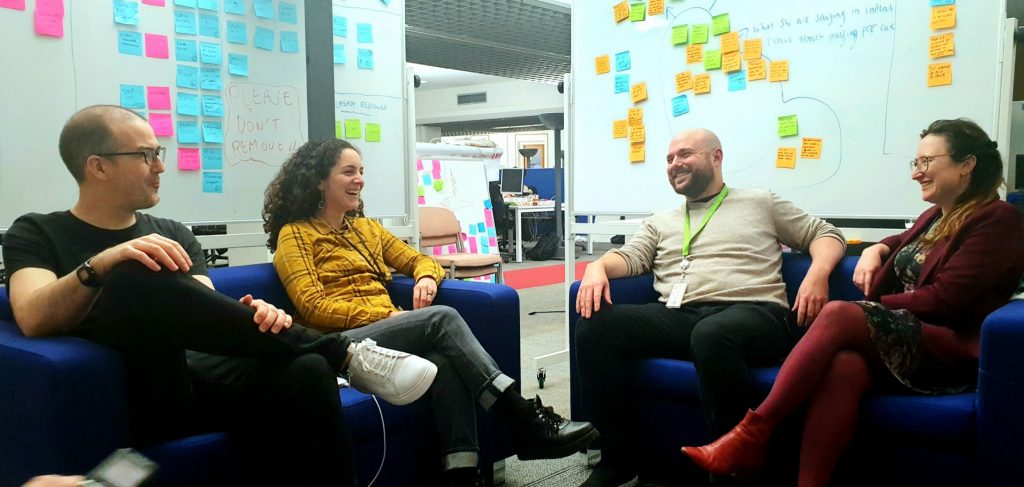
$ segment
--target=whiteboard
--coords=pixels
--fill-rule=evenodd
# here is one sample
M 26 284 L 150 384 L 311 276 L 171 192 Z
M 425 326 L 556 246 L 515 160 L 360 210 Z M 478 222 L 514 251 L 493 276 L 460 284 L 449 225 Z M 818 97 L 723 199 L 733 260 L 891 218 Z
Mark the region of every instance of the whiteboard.
M 58 156 L 57 141 L 64 122 L 78 109 L 95 104 L 121 104 L 122 85 L 167 89 L 171 106 L 164 108 L 161 100 L 136 109 L 141 115 L 170 115 L 174 135 L 157 137 L 160 144 L 168 147 L 165 172 L 161 176 L 161 201 L 150 213 L 186 222 L 260 221 L 264 190 L 288 155 L 307 139 L 304 1 L 256 0 L 166 0 L 164 7 L 129 0 L 137 14 L 123 19 L 137 24 L 122 24 L 115 22 L 114 2 L 109 1 L 27 0 L 25 11 L 0 8 L 0 29 L 4 36 L 0 59 L 5 74 L 0 79 L 0 183 L 0 228 L 7 228 L 16 217 L 28 212 L 46 212 L 70 208 L 77 199 L 77 186 Z M 63 7 L 62 37 L 41 36 L 34 31 L 36 9 L 49 3 Z M 200 143 L 178 143 L 182 124 L 221 123 L 223 143 L 208 142 L 204 133 Z M 219 117 L 215 100 L 199 117 L 180 114 L 179 93 L 220 97 L 223 112 Z M 179 60 L 175 41 L 206 43 L 211 62 L 219 45 L 221 64 Z M 178 87 L 178 68 L 205 70 L 206 89 Z M 180 167 L 179 148 L 200 150 L 199 168 Z M 247 56 L 248 76 L 229 73 L 229 55 Z M 167 58 L 146 56 L 150 47 L 160 57 L 159 36 L 166 36 Z M 256 29 L 269 43 L 265 49 L 255 47 Z M 122 54 L 120 49 L 138 48 L 142 55 Z M 211 140 L 216 140 L 214 126 L 208 124 Z M 229 42 L 229 21 L 235 42 Z M 215 155 L 219 148 L 222 159 L 218 165 Z M 196 34 L 186 34 L 193 22 Z M 131 41 L 137 36 L 144 40 L 140 45 Z M 243 14 L 228 13 L 240 7 Z M 155 37 L 147 44 L 147 33 Z
M 405 87 L 405 20 L 403 0 L 384 2 L 380 0 L 334 0 L 333 5 L 334 42 L 335 134 L 359 148 L 362 154 L 367 181 L 363 196 L 367 216 L 376 217 L 405 217 L 408 213 L 409 197 L 407 187 L 411 148 L 408 136 Z
M 572 170 L 574 176 L 571 196 L 575 212 L 650 212 L 678 206 L 681 199 L 668 185 L 664 162 L 670 137 L 682 129 L 704 127 L 718 133 L 724 149 L 723 174 L 728 185 L 771 189 L 814 215 L 841 217 L 913 218 L 925 208 L 918 185 L 911 180 L 907 162 L 914 157 L 921 130 L 935 119 L 969 117 L 996 139 L 1000 105 L 1009 101 L 999 99 L 1003 53 L 1004 5 L 1000 0 L 956 1 L 956 27 L 931 31 L 929 1 L 856 2 L 809 0 L 766 2 L 762 0 L 691 0 L 666 2 L 666 12 L 639 22 L 614 22 L 612 0 L 573 2 Z M 738 32 L 741 46 L 746 39 L 762 39 L 762 59 L 789 61 L 788 81 L 747 80 L 745 89 L 730 91 L 727 76 L 721 69 L 704 70 L 704 64 L 687 64 L 686 44 L 672 45 L 672 26 L 712 23 L 712 17 L 728 13 L 731 32 Z M 613 120 L 627 119 L 627 108 L 644 108 L 645 162 L 631 164 L 629 139 L 612 139 Z M 693 74 L 710 73 L 711 94 L 685 92 L 690 112 L 674 116 L 672 100 L 676 95 L 675 74 L 689 70 Z M 956 55 L 937 59 L 929 58 L 929 36 L 952 32 Z M 953 84 L 929 88 L 925 85 L 930 62 L 951 62 Z M 615 94 L 615 76 L 628 74 L 630 86 L 646 81 L 649 99 L 633 104 L 630 91 Z M 802 138 L 822 138 L 820 160 L 801 158 Z M 796 168 L 788 169 L 775 167 L 779 147 L 796 147 Z M 778 116 L 797 115 L 798 136 L 779 137 Z M 630 69 L 617 72 L 616 54 L 629 51 Z M 610 55 L 610 74 L 597 74 L 596 58 Z M 721 48 L 719 36 L 710 35 L 704 51 Z

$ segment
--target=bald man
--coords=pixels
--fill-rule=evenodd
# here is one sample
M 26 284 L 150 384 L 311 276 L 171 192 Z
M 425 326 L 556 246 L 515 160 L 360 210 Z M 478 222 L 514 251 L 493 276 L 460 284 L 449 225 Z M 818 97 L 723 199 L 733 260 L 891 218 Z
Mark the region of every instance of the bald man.
M 645 218 L 638 232 L 623 247 L 611 250 L 586 268 L 575 304 L 580 317 L 575 336 L 585 415 L 602 431 L 602 459 L 583 486 L 628 486 L 637 483 L 635 462 L 625 442 L 629 425 L 625 382 L 627 364 L 638 359 L 661 357 L 693 361 L 698 378 L 701 403 L 713 439 L 737 425 L 751 403 L 748 366 L 773 364 L 783 359 L 801 335 L 800 328 L 812 322 L 828 298 L 828 276 L 845 251 L 845 239 L 836 228 L 767 191 L 726 187 L 722 174 L 723 148 L 717 136 L 706 128 L 680 132 L 672 139 L 667 152 L 667 175 L 671 187 L 686 200 L 679 208 Z M 660 296 L 658 303 L 612 306 L 609 279 L 648 273 L 654 273 L 654 289 Z M 790 308 L 780 272 L 782 244 L 812 255 L 813 262 L 794 302 Z

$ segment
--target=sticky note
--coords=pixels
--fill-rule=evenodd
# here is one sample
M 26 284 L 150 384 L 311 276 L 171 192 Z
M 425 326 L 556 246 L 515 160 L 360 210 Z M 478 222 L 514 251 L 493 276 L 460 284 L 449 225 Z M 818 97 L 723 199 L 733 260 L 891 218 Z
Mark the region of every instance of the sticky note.
M 130 25 L 138 25 L 140 22 L 138 14 L 138 3 L 134 1 L 124 0 L 113 0 L 114 19 L 115 23 Z
M 346 64 L 346 60 L 345 47 L 343 44 L 333 44 L 333 60 L 334 64 Z
M 955 3 L 955 0 L 931 0 L 929 5 L 933 7 L 938 6 L 951 5 Z
M 360 69 L 366 69 L 370 70 L 374 69 L 374 64 L 373 51 L 369 49 L 357 49 L 357 67 Z
M 366 23 L 357 23 L 357 43 L 373 43 L 373 28 L 372 24 Z
M 332 27 L 333 35 L 337 37 L 347 37 L 347 21 L 346 17 L 338 16 L 333 16 L 333 20 Z
M 649 0 L 648 11 L 649 15 L 660 15 L 664 14 L 665 10 L 665 0 Z
M 34 13 L 34 29 L 36 34 L 47 36 L 60 38 L 64 37 L 64 4 L 63 0 L 37 0 Z
M 739 51 L 722 54 L 722 68 L 724 72 L 729 73 L 737 71 L 741 69 L 741 56 Z
M 636 143 L 634 144 L 630 144 L 630 152 L 629 156 L 630 162 L 643 162 L 645 159 L 645 143 Z
M 201 99 L 202 101 L 202 115 L 205 117 L 223 117 L 224 113 L 223 100 L 221 96 L 211 95 L 202 95 Z
M 359 139 L 362 137 L 361 130 L 362 130 L 361 121 L 358 119 L 345 119 L 345 138 L 350 139 Z
M 709 33 L 708 24 L 693 24 L 691 27 L 691 37 L 690 42 L 696 44 L 703 44 L 708 42 Z
M 154 131 L 154 134 L 158 137 L 169 137 L 174 135 L 172 116 L 170 114 L 160 113 L 150 113 L 148 121 Z
M 776 167 L 779 168 L 795 169 L 796 165 L 796 147 L 779 147 L 777 152 Z
M 288 53 L 295 53 L 299 52 L 299 46 L 298 33 L 294 31 L 282 31 L 280 34 L 281 52 Z
M 200 150 L 197 148 L 178 148 L 177 161 L 178 159 L 178 169 L 187 171 L 194 170 L 199 170 L 201 165 L 200 158 Z
M 281 22 L 291 24 L 297 24 L 297 8 L 294 3 L 280 2 L 278 9 L 278 17 Z
M 730 31 L 730 21 L 729 14 L 720 14 L 712 17 L 712 34 L 718 36 L 716 35 L 721 35 Z
M 246 15 L 245 1 L 243 0 L 224 0 L 224 12 L 237 15 Z
M 931 36 L 929 46 L 929 54 L 932 59 L 950 56 L 954 55 L 955 51 L 954 46 L 954 34 L 950 31 L 949 33 Z
M 694 88 L 694 94 L 706 94 L 711 92 L 711 83 L 710 74 L 706 73 L 702 73 L 694 76 L 693 78 Z
M 684 91 L 691 90 L 693 87 L 692 71 L 684 71 L 686 72 L 677 73 L 675 76 L 675 82 L 676 92 L 680 93 Z
M 629 74 L 621 74 L 615 76 L 615 80 L 614 93 L 624 93 L 629 91 Z
M 367 122 L 365 128 L 365 140 L 368 142 L 381 142 L 381 125 L 378 123 L 371 123 Z
M 25 10 L 25 0 L 0 0 L 0 8 L 4 8 L 16 10 Z
M 778 60 L 770 62 L 769 71 L 769 81 L 772 82 L 788 81 L 789 69 L 788 60 Z
M 618 72 L 627 70 L 631 69 L 631 57 L 629 51 L 625 51 L 616 53 L 615 57 L 616 63 L 616 71 Z
M 223 169 L 223 149 L 215 147 L 213 148 L 204 148 L 201 150 L 202 164 L 202 169 Z
M 179 91 L 177 94 L 177 113 L 180 115 L 185 115 L 198 116 L 200 109 L 199 95 Z
M 629 108 L 627 111 L 627 123 L 629 127 L 634 127 L 643 126 L 643 108 Z
M 801 152 L 801 158 L 806 159 L 821 159 L 822 143 L 822 138 L 803 137 L 802 139 Z
M 200 62 L 208 64 L 222 64 L 222 49 L 220 43 L 200 42 L 199 44 Z
M 618 3 L 613 6 L 613 15 L 614 19 L 617 23 L 627 19 L 629 17 L 630 9 L 628 2 L 624 0 Z
M 208 121 L 204 120 L 202 123 L 203 141 L 207 143 L 224 143 L 222 123 L 218 121 Z
M 253 43 L 255 47 L 265 50 L 273 51 L 274 45 L 274 31 L 270 29 L 262 27 L 255 27 L 254 38 Z
M 221 71 L 221 67 L 202 67 L 200 70 L 200 88 L 204 90 L 209 90 L 218 91 L 223 89 Z
M 216 38 L 220 39 L 220 21 L 218 16 L 206 14 L 199 14 L 199 32 L 201 36 Z
M 146 104 L 145 93 L 143 86 L 139 85 L 120 84 L 120 103 L 123 108 L 136 109 L 140 109 L 145 108 Z
M 156 6 L 162 7 L 165 6 L 165 0 L 142 0 L 142 4 Z
M 948 62 L 944 63 L 933 63 L 928 66 L 927 86 L 932 87 L 952 84 L 952 68 L 951 63 Z
M 727 32 L 720 37 L 720 49 L 723 54 L 726 53 L 735 52 L 739 51 L 739 36 L 738 32 Z
M 340 139 L 344 137 L 343 133 L 342 122 L 336 120 L 335 125 L 335 136 Z
M 610 72 L 610 55 L 602 55 L 595 58 L 595 69 L 597 74 L 605 74 Z
M 248 64 L 248 59 L 247 55 L 244 55 L 232 53 L 228 55 L 228 64 L 229 74 L 239 76 L 248 77 L 249 73 Z
M 170 110 L 171 106 L 170 101 L 170 92 L 169 87 L 151 86 L 147 86 L 147 101 L 148 105 L 151 110 Z
M 206 193 L 223 194 L 223 173 L 214 171 L 203 171 L 203 192 Z
M 627 137 L 628 130 L 627 119 L 622 119 L 613 121 L 612 136 L 613 139 L 622 138 Z
M 646 3 L 632 3 L 630 5 L 629 20 L 632 22 L 639 22 L 645 20 L 646 16 Z
M 198 51 L 196 41 L 192 40 L 187 40 L 175 39 L 175 52 L 176 50 L 175 60 L 183 62 L 194 62 L 198 61 Z
M 176 86 L 180 88 L 195 89 L 199 89 L 199 72 L 197 68 L 185 65 L 177 65 L 176 70 Z
M 144 35 L 145 39 L 145 45 L 146 57 L 164 59 L 168 59 L 168 40 L 167 36 L 147 33 Z
M 646 82 L 639 82 L 641 83 L 634 84 L 631 88 L 631 102 L 636 103 L 646 100 L 648 96 Z
M 435 179 L 432 184 L 433 188 L 436 192 L 440 192 L 442 191 L 444 186 L 443 181 L 439 179 Z
M 197 4 L 196 0 L 174 0 L 174 5 L 184 7 L 189 7 L 194 8 L 198 5 Z
M 174 26 L 176 34 L 188 34 L 193 35 L 197 34 L 197 26 L 195 13 L 191 11 L 176 11 L 174 13 Z
M 217 11 L 219 8 L 219 0 L 198 0 L 197 4 L 198 8 L 211 11 Z
M 795 114 L 793 115 L 779 116 L 777 128 L 779 137 L 786 137 L 798 135 L 798 118 Z
M 273 18 L 273 4 L 272 0 L 253 0 L 253 8 L 256 16 L 260 18 L 271 19 Z
M 731 72 L 728 76 L 728 91 L 741 91 L 746 89 L 746 73 L 743 71 L 737 71 Z
M 142 34 L 138 32 L 124 31 L 118 31 L 118 52 L 122 54 L 138 56 L 142 56 Z
M 688 42 L 689 32 L 689 26 L 685 24 L 683 25 L 679 25 L 673 26 L 672 31 L 671 43 L 674 45 L 684 44 Z
M 748 71 L 748 80 L 762 80 L 766 79 L 766 63 L 764 59 L 759 58 L 755 59 L 749 60 L 747 65 Z
M 709 49 L 704 52 L 703 66 L 705 70 L 713 70 L 721 68 L 722 60 L 722 56 L 720 50 L 714 49 Z
M 687 64 L 694 64 L 701 63 L 703 59 L 703 44 L 689 44 L 686 49 L 686 60 Z
M 178 143 L 188 143 L 195 144 L 200 142 L 200 133 L 198 123 L 194 121 L 183 121 L 179 120 L 177 123 L 177 137 Z
M 742 58 L 745 60 L 760 59 L 762 52 L 762 39 L 758 38 L 759 39 L 748 39 L 743 41 L 743 53 Z
M 689 112 L 689 107 L 687 95 L 679 95 L 673 98 L 672 99 L 672 112 L 674 117 L 680 116 Z
M 629 128 L 629 142 L 633 143 L 645 142 L 645 130 L 643 126 Z
M 945 6 L 932 7 L 930 26 L 932 30 L 951 28 L 956 27 L 956 5 L 945 5 Z

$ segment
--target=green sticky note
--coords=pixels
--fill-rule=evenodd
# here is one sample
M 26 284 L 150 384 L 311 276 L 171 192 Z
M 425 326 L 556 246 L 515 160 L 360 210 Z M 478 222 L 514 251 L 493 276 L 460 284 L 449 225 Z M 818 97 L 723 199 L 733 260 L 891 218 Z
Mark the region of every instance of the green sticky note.
M 721 51 L 716 49 L 714 50 L 704 50 L 704 59 L 703 61 L 705 70 L 712 70 L 721 68 L 722 58 Z
M 730 31 L 730 23 L 729 14 L 721 14 L 712 17 L 712 33 L 717 36 L 726 33 Z
M 704 44 L 708 42 L 708 24 L 694 24 L 691 29 L 691 37 L 690 42 L 693 44 Z
M 362 137 L 361 130 L 361 121 L 358 119 L 346 119 L 345 122 L 345 137 L 348 139 L 359 139 Z
M 365 129 L 366 129 L 365 140 L 368 142 L 381 142 L 381 128 L 380 124 L 376 123 L 367 123 Z
M 792 115 L 782 116 L 778 117 L 778 133 L 779 137 L 789 137 L 798 135 L 798 122 L 797 115 Z
M 343 138 L 343 131 L 342 122 L 336 120 L 335 127 L 336 138 L 341 139 Z
M 440 192 L 443 190 L 444 184 L 442 180 L 436 179 L 433 182 L 433 187 L 435 191 Z
M 689 26 L 687 25 L 679 25 L 677 26 L 673 26 L 672 33 L 672 44 L 675 45 L 684 44 L 688 42 Z
M 423 185 L 418 183 L 417 188 L 417 196 L 421 197 L 425 196 L 425 189 Z
M 645 20 L 646 10 L 646 3 L 634 3 L 630 5 L 630 13 L 629 20 L 632 22 L 639 22 Z

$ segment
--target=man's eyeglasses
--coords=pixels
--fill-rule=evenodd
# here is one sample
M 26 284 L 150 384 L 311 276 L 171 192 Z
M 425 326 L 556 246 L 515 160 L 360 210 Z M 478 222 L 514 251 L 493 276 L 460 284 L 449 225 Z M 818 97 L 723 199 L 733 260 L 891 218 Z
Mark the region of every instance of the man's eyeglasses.
M 930 166 L 934 159 L 940 157 L 950 155 L 948 154 L 937 154 L 939 155 L 925 156 L 921 156 L 910 161 L 909 162 L 909 166 L 912 172 L 918 171 L 923 172 L 927 172 Z
M 95 155 L 103 157 L 124 156 L 134 155 L 143 157 L 146 164 L 151 166 L 156 163 L 158 159 L 162 161 L 164 159 L 167 147 L 159 146 L 155 148 L 148 148 L 137 151 L 108 153 L 100 153 Z

